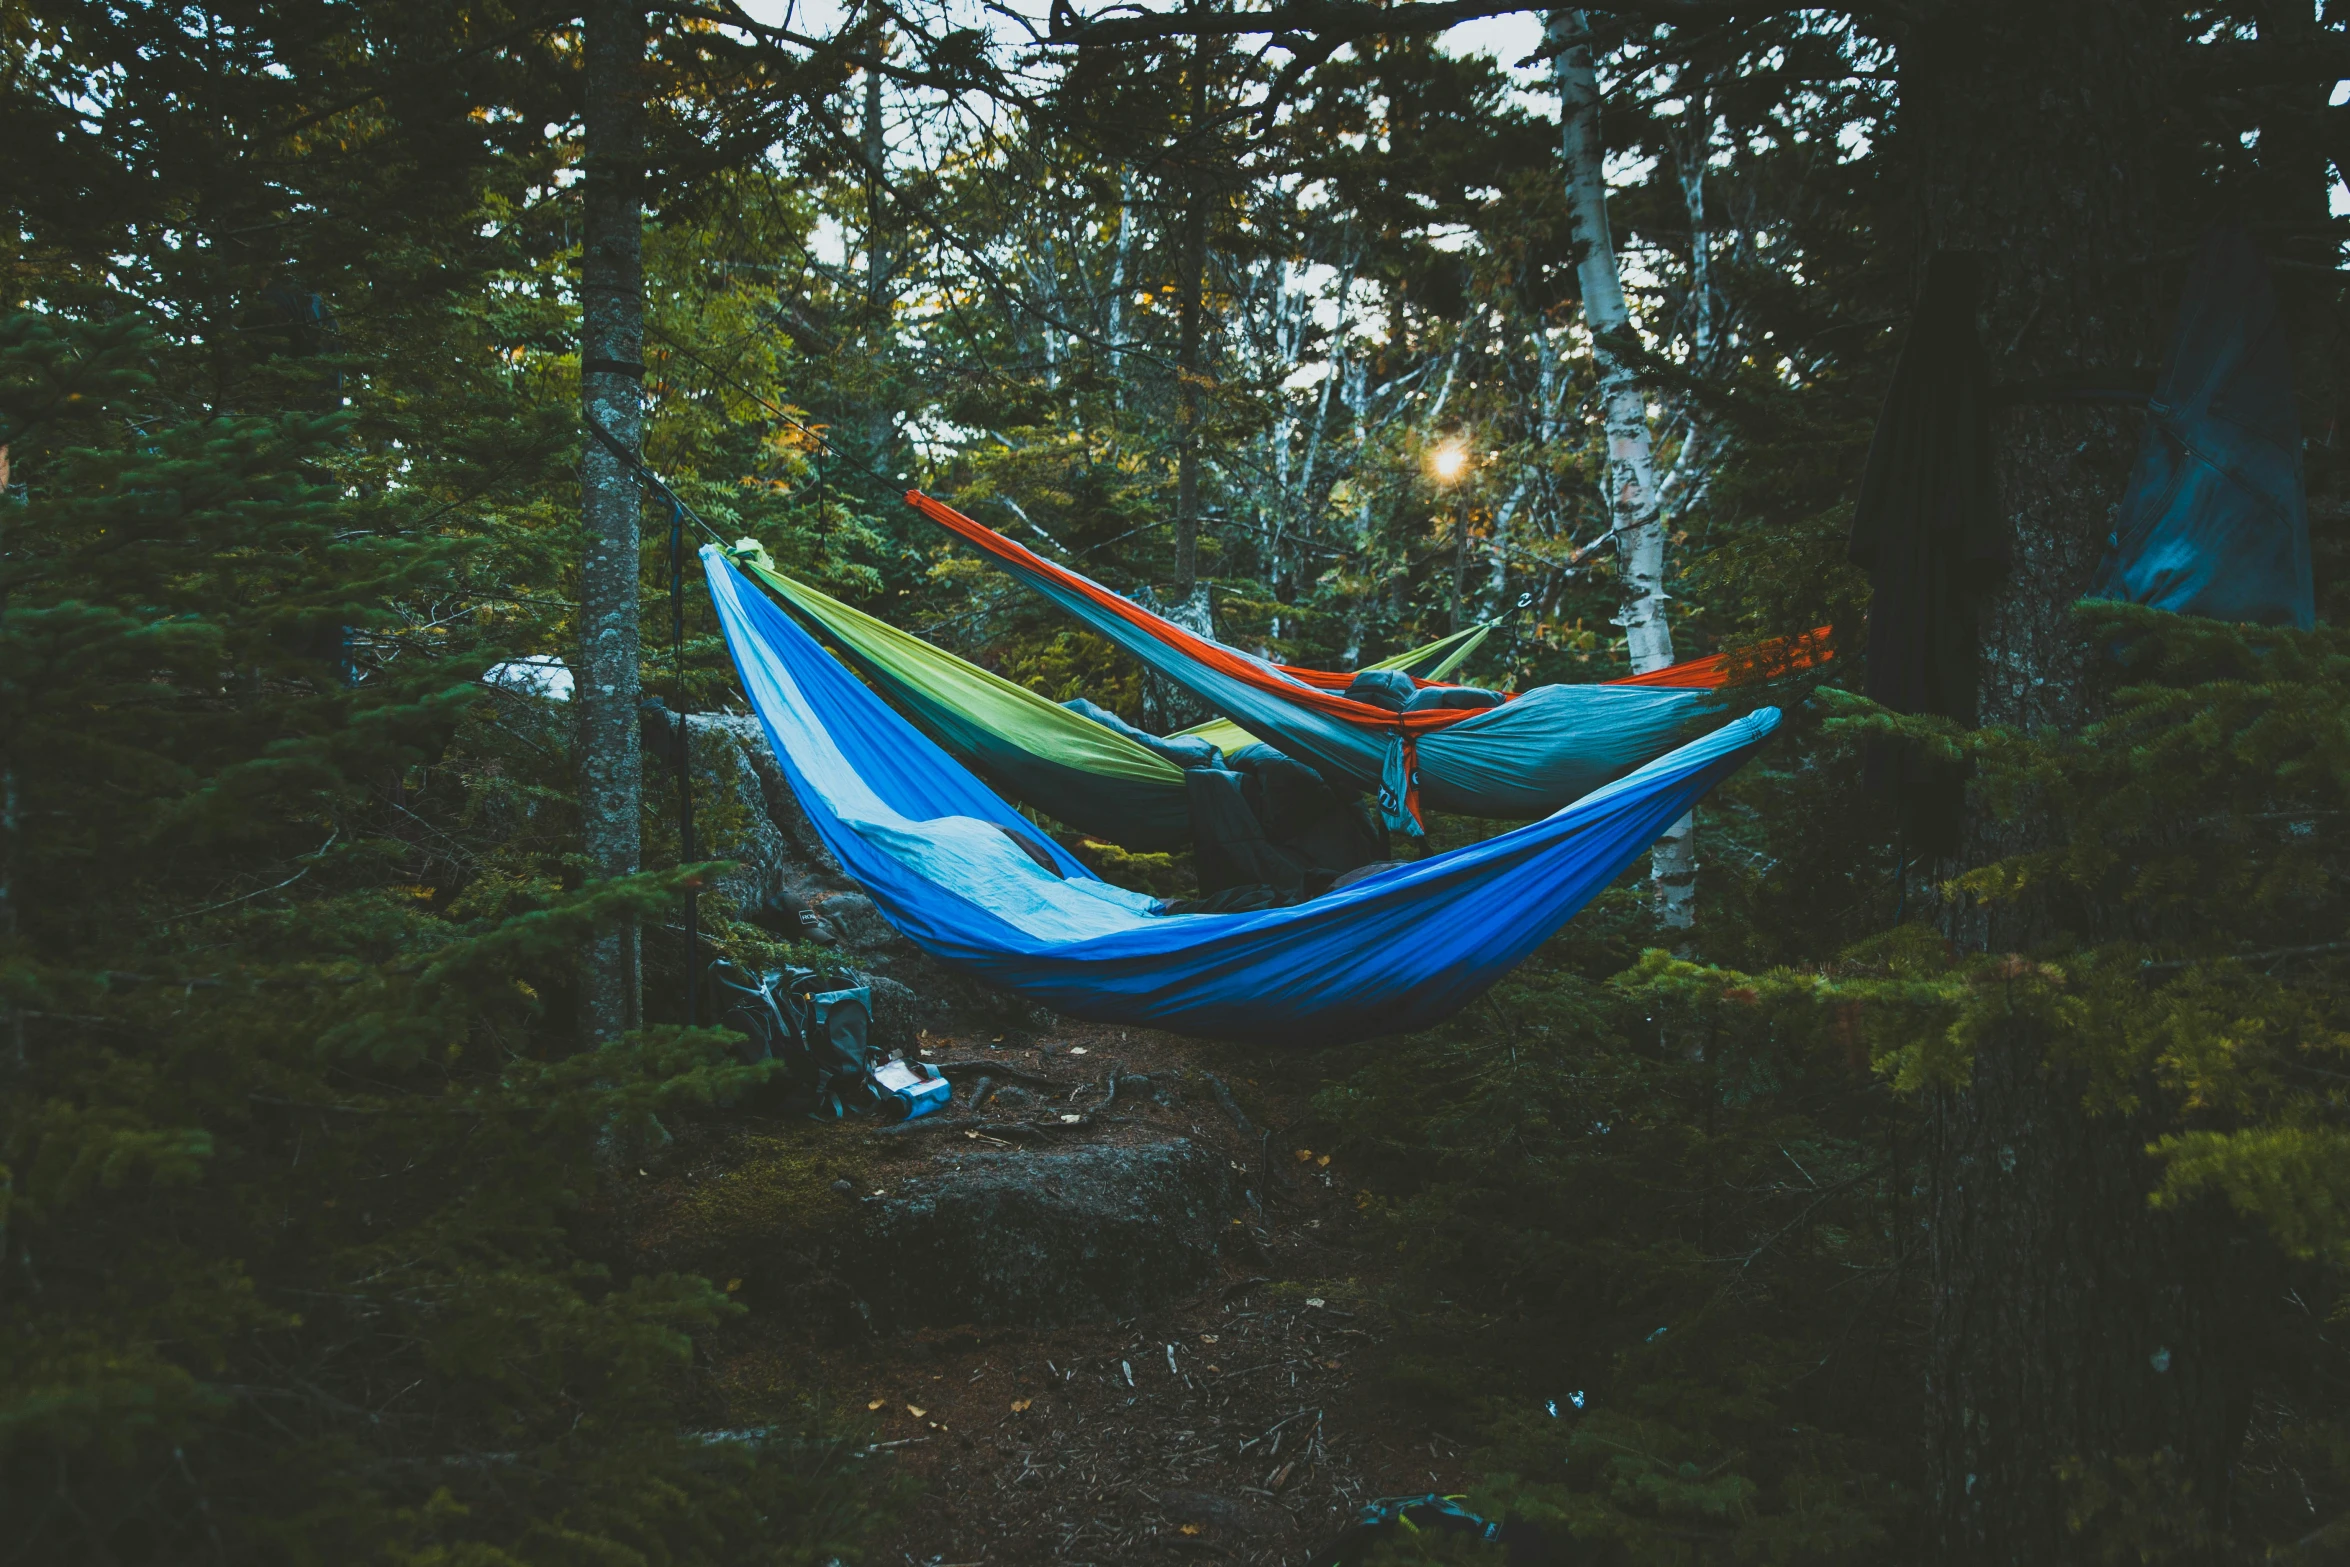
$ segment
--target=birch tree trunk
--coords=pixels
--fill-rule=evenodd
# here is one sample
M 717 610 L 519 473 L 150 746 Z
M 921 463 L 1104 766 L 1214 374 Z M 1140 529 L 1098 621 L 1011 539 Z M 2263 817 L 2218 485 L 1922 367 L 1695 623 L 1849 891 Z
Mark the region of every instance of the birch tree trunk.
M 1546 13 L 1546 41 L 1554 54 L 1554 80 L 1561 99 L 1563 159 L 1573 242 L 1579 247 L 1578 275 L 1587 326 L 1590 332 L 1608 455 L 1607 502 L 1621 580 L 1619 616 L 1634 673 L 1644 673 L 1670 665 L 1675 659 L 1666 611 L 1665 530 L 1659 506 L 1645 395 L 1620 349 L 1632 332 L 1607 213 L 1599 92 L 1589 30 L 1583 11 L 1563 8 Z M 1695 863 L 1692 816 L 1683 816 L 1658 841 L 1651 856 L 1653 905 L 1660 925 L 1674 931 L 1694 925 Z
M 1184 169 L 1184 201 L 1180 239 L 1178 391 L 1179 442 L 1175 564 L 1178 600 L 1187 604 L 1196 596 L 1197 566 L 1200 388 L 1205 274 L 1205 150 L 1196 145 L 1187 150 Z M 1207 116 L 1210 45 L 1205 33 L 1195 39 L 1190 73 L 1188 135 L 1201 135 Z
M 1126 405 L 1123 346 L 1129 290 L 1129 265 L 1132 228 L 1133 176 L 1130 168 L 1122 163 L 1119 168 L 1120 191 L 1117 232 L 1111 280 L 1107 329 L 1108 355 L 1115 406 L 1122 411 Z
M 580 665 L 575 683 L 582 844 L 592 881 L 628 876 L 640 869 L 639 484 L 627 461 L 604 442 L 634 456 L 642 434 L 642 237 L 644 17 L 626 0 L 596 0 L 585 9 L 584 214 L 582 277 L 582 413 L 590 431 L 581 460 L 585 549 L 580 588 Z M 633 919 L 599 928 L 583 952 L 580 1020 L 584 1043 L 604 1045 L 641 1022 L 641 935 Z

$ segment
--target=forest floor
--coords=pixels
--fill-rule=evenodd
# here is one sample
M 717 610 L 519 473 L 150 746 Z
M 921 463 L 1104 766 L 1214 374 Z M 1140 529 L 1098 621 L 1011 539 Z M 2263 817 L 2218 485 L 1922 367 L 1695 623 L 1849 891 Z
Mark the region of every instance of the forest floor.
M 809 1399 L 858 1434 L 851 1450 L 911 1481 L 910 1497 L 865 1559 L 882 1567 L 1116 1567 L 1203 1561 L 1303 1567 L 1375 1498 L 1461 1489 L 1461 1447 L 1383 1391 L 1374 1370 L 1389 1331 L 1380 1304 L 1384 1246 L 1361 1217 L 1343 1172 L 1305 1140 L 1321 1075 L 1308 1052 L 1247 1051 L 1139 1031 L 1063 1022 L 1038 1032 L 928 1040 L 940 1061 L 987 1053 L 1082 1093 L 1115 1069 L 1149 1075 L 1160 1092 L 1069 1133 L 1069 1140 L 1189 1139 L 1220 1151 L 1235 1174 L 1217 1278 L 1126 1319 L 1059 1326 L 933 1326 L 902 1333 L 844 1332 L 810 1314 L 752 1304 L 750 1313 L 706 1340 L 704 1368 L 726 1427 L 805 1419 Z M 695 1127 L 638 1188 L 632 1227 L 655 1239 L 776 1127 L 745 1114 Z M 917 1137 L 800 1120 L 790 1136 L 836 1141 L 842 1163 L 864 1163 L 855 1182 L 906 1185 L 973 1144 L 961 1127 Z M 1228 1084 L 1248 1131 L 1205 1083 L 1211 1072 Z

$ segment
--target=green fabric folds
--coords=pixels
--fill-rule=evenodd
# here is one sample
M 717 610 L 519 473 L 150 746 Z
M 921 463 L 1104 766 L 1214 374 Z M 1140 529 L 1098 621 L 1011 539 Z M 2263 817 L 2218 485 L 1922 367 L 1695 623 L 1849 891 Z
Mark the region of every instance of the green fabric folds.
M 1172 851 L 1189 846 L 1190 832 L 1182 770 L 1123 736 L 768 567 L 755 556 L 737 556 L 740 562 L 839 655 L 952 755 L 1005 793 L 1086 834 L 1146 852 Z

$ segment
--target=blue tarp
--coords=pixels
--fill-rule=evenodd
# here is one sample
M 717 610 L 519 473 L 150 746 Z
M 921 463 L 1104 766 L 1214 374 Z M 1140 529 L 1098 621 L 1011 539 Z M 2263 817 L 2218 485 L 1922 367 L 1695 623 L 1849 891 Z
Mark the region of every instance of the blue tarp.
M 2208 618 L 2309 629 L 2314 624 L 2312 571 L 2291 343 L 2266 267 L 2243 230 L 2223 227 L 2210 233 L 2186 284 L 2176 334 L 2149 412 L 2145 436 L 2092 595 Z
M 1754 752 L 1780 721 L 1770 707 L 1723 725 L 1544 819 L 1479 844 L 1382 872 L 1301 905 L 1243 914 L 1158 915 L 1150 898 L 1101 881 L 870 691 L 709 546 L 702 553 L 711 592 L 742 682 L 789 781 L 818 834 L 894 926 L 936 958 L 1064 1014 L 1214 1037 L 1326 1044 L 1426 1027 L 1470 1002 L 1550 936 L 1637 858 L 1671 822 Z

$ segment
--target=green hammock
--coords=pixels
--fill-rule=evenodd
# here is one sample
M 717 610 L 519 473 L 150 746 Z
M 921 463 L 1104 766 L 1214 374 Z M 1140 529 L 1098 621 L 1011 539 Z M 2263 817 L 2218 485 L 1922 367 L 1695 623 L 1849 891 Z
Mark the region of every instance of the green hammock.
M 1189 848 L 1191 833 L 1183 772 L 1173 763 L 1106 727 L 772 569 L 762 550 L 738 549 L 734 559 L 830 643 L 836 653 L 960 762 L 1010 796 L 1089 836 L 1145 853 Z M 1460 665 L 1492 631 L 1483 624 L 1367 667 L 1403 670 L 1424 679 L 1441 679 Z M 1256 738 L 1221 718 L 1182 732 L 1228 750 L 1255 743 Z

